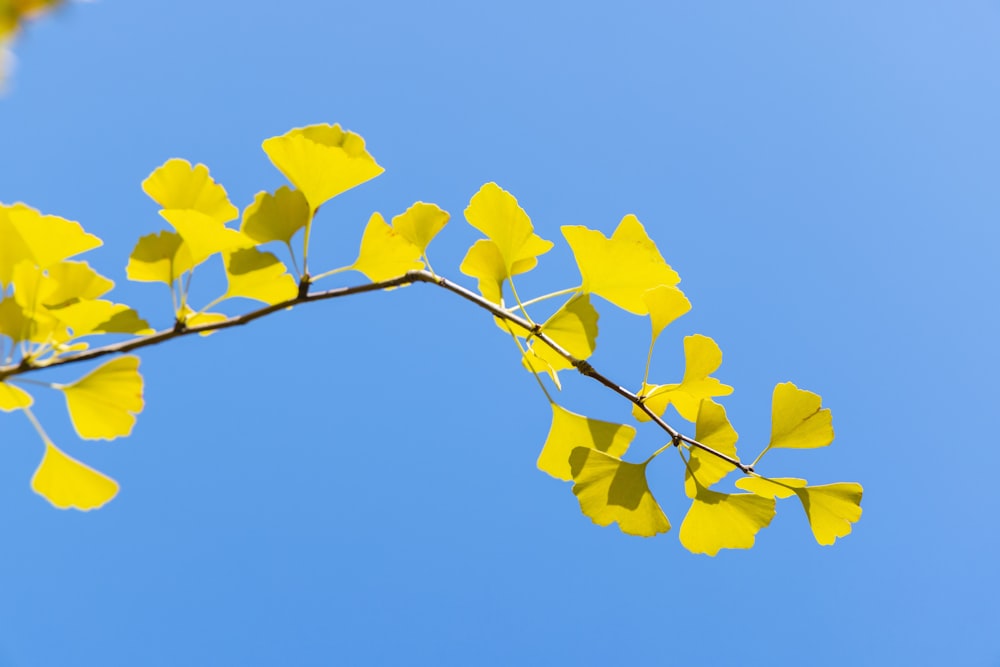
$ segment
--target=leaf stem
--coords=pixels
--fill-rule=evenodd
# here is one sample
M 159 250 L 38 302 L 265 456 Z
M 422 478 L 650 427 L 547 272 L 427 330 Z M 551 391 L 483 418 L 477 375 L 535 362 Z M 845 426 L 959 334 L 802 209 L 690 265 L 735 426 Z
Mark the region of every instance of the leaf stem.
M 315 276 L 312 276 L 311 281 L 314 282 L 326 277 L 327 277 L 353 269 L 353 265 L 350 265 L 341 267 L 319 274 Z
M 540 296 L 534 298 L 519 304 L 522 309 L 548 299 L 567 294 L 577 294 L 580 290 L 580 286 L 560 290 Z M 518 308 L 510 306 L 507 310 L 512 312 Z

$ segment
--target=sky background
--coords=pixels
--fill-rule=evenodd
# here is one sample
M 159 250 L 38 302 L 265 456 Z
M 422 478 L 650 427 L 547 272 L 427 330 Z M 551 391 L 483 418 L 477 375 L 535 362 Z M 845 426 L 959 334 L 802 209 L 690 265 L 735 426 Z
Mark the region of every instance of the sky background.
M 16 46 L 18 67 L 0 104 L 0 202 L 18 201 L 80 222 L 106 244 L 84 257 L 118 283 L 114 295 L 160 326 L 169 325 L 169 297 L 161 286 L 126 282 L 125 261 L 138 237 L 166 227 L 139 183 L 170 156 L 206 163 L 239 207 L 285 182 L 260 149 L 260 141 L 304 124 L 336 122 L 362 135 L 387 173 L 327 204 L 316 223 L 311 260 L 316 270 L 351 263 L 369 213 L 398 214 L 416 200 L 436 202 L 454 217 L 430 249 L 435 270 L 474 287 L 456 268 L 477 234 L 460 214 L 481 184 L 493 180 L 514 194 L 555 249 L 519 285 L 522 296 L 573 286 L 579 278 L 558 226 L 581 223 L 609 234 L 625 214 L 636 213 L 679 275 L 695 309 L 663 333 L 651 377 L 664 383 L 680 379 L 683 336 L 698 332 L 715 337 L 726 357 L 717 377 L 737 390 L 723 402 L 748 454 L 767 443 L 773 384 L 790 380 L 821 395 L 833 412 L 837 439 L 829 449 L 768 454 L 770 474 L 864 484 L 864 517 L 835 547 L 818 547 L 795 500 L 785 501 L 753 550 L 691 555 L 675 539 L 686 509 L 679 461 L 668 455 L 651 466 L 651 486 L 675 529 L 648 540 L 591 524 L 569 488 L 534 468 L 549 426 L 550 409 L 509 342 L 482 311 L 427 285 L 311 305 L 211 337 L 176 341 L 142 353 L 147 406 L 130 438 L 109 443 L 78 441 L 58 397 L 38 392 L 39 414 L 57 445 L 119 480 L 122 492 L 108 507 L 89 513 L 57 511 L 28 487 L 43 446 L 21 414 L 0 418 L 0 666 L 334 665 L 399 664 L 1000 665 L 1000 550 L 996 389 L 1000 247 L 1000 1 L 777 2 L 394 2 L 101 0 L 73 6 L 33 25 Z M 641 381 L 649 324 L 603 303 L 595 366 L 632 389 Z M 570 410 L 606 420 L 627 421 L 629 405 L 583 377 L 566 377 L 560 402 Z M 632 448 L 637 458 L 664 443 L 661 433 L 643 426 Z M 221 290 L 209 279 L 195 289 L 205 302 Z M 364 282 L 360 274 L 344 274 L 328 286 Z M 45 379 L 69 382 L 82 369 L 75 367 Z

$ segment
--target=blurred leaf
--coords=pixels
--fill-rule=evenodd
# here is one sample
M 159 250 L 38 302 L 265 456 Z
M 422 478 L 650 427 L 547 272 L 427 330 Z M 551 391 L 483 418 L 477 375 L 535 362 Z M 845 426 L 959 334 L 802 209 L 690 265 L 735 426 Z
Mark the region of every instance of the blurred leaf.
M 71 508 L 85 511 L 101 507 L 117 495 L 119 486 L 114 480 L 70 457 L 47 441 L 45 454 L 31 481 L 32 489 L 59 509 Z
M 381 174 L 385 170 L 378 165 L 365 148 L 365 141 L 358 135 L 341 129 L 339 125 L 320 124 L 294 129 L 283 135 L 264 140 L 263 149 L 277 169 L 283 173 L 294 186 L 304 194 L 313 210 L 317 209 L 328 200 Z
M 36 210 L 23 204 L 18 203 L 11 205 L 0 205 L 0 248 L 0 288 L 10 284 L 12 271 L 17 264 L 26 260 L 42 269 L 103 244 L 97 236 L 86 233 L 80 224 L 57 216 L 43 215 Z
M 645 298 L 646 291 L 662 285 L 675 286 L 680 280 L 679 276 L 665 261 L 639 221 L 634 215 L 626 215 L 609 240 L 602 233 L 582 226 L 562 226 L 562 231 L 573 252 L 583 280 L 582 290 L 600 296 L 622 309 L 638 315 L 645 315 L 650 311 Z
M 71 419 L 79 436 L 84 439 L 99 439 L 110 440 L 130 434 L 136 420 L 135 415 L 143 410 L 143 380 L 138 371 L 139 357 L 129 355 L 112 359 L 70 385 L 53 385 L 63 391 Z
M 33 404 L 33 398 L 25 391 L 19 387 L 5 382 L 0 382 L 0 411 L 8 412 L 29 407 Z
M 140 238 L 130 256 L 126 271 L 130 280 L 144 282 L 160 282 L 170 285 L 182 274 L 194 268 L 195 264 L 189 248 L 179 234 L 165 230 L 158 233 L 145 236 Z
M 618 458 L 624 455 L 635 435 L 635 429 L 630 426 L 591 419 L 571 412 L 554 403 L 550 403 L 553 415 L 549 432 L 537 462 L 539 469 L 558 479 L 572 481 L 570 457 L 575 448 L 584 447 L 596 450 Z

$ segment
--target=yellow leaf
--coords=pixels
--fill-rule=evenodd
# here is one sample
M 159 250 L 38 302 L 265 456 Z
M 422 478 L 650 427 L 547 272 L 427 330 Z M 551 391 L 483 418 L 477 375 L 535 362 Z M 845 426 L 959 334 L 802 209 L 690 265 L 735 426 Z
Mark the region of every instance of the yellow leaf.
M 273 194 L 266 192 L 258 193 L 253 202 L 245 209 L 240 231 L 259 244 L 275 241 L 289 244 L 293 236 L 307 225 L 310 219 L 309 204 L 301 191 L 283 185 Z
M 537 374 L 545 373 L 549 375 L 558 390 L 561 391 L 561 383 L 556 370 L 546 361 L 538 356 L 532 348 L 527 348 L 522 356 L 522 365 L 530 372 Z
M 662 285 L 675 286 L 680 280 L 679 276 L 665 261 L 653 241 L 648 237 L 643 226 L 634 215 L 626 215 L 609 240 L 600 232 L 581 226 L 562 226 L 562 231 L 573 252 L 583 279 L 582 290 L 602 297 L 620 308 L 638 315 L 646 315 L 650 310 L 644 297 L 647 291 Z
M 127 275 L 130 280 L 145 282 L 160 282 L 170 285 L 180 276 L 193 268 L 195 264 L 189 248 L 177 233 L 169 231 L 163 231 L 140 238 L 130 256 L 127 268 Z
M 701 403 L 696 422 L 696 440 L 726 455 L 737 458 L 736 444 L 738 436 L 728 419 L 724 407 L 708 399 L 704 399 Z M 685 473 L 685 491 L 689 498 L 695 498 L 698 483 L 708 489 L 736 468 L 727 461 L 693 446 L 690 451 L 690 458 Z
M 392 218 L 392 226 L 411 243 L 419 248 L 421 254 L 425 253 L 429 244 L 448 222 L 450 214 L 432 203 L 416 202 L 403 213 Z
M 645 292 L 643 298 L 646 304 L 651 318 L 652 328 L 652 339 L 654 343 L 662 331 L 670 324 L 678 318 L 692 309 L 690 302 L 679 288 L 668 285 L 661 285 Z
M 186 160 L 174 158 L 169 160 L 152 172 L 142 184 L 143 191 L 164 209 L 190 210 L 195 211 L 211 219 L 220 225 L 237 217 L 238 209 L 231 204 L 224 188 L 213 180 L 207 167 L 202 164 L 192 165 Z
M 592 355 L 596 347 L 596 338 L 598 334 L 598 314 L 591 304 L 588 295 L 584 294 L 573 297 L 542 325 L 542 332 L 565 350 L 578 359 L 587 359 Z M 531 350 L 555 370 L 563 370 L 573 368 L 569 362 L 547 345 L 538 341 L 533 341 Z
M 23 204 L 19 203 L 7 206 L 0 205 L 0 248 L 0 288 L 11 283 L 11 274 L 17 263 L 27 260 L 42 270 L 73 256 L 102 245 L 102 241 L 96 236 L 86 233 L 80 224 L 57 216 L 43 215 L 36 210 Z
M 733 389 L 710 375 L 720 367 L 722 360 L 722 352 L 714 340 L 706 336 L 696 334 L 685 337 L 684 342 L 686 364 L 685 373 L 680 384 L 652 385 L 644 384 L 641 393 L 645 397 L 644 402 L 656 415 L 662 415 L 668 405 L 673 405 L 679 414 L 688 421 L 695 421 L 702 400 L 713 397 L 729 395 Z M 649 417 L 636 407 L 632 412 L 639 421 L 648 421 Z
M 591 419 L 571 412 L 554 403 L 551 403 L 553 414 L 550 430 L 537 462 L 539 469 L 558 479 L 572 481 L 570 455 L 575 448 L 584 447 L 596 450 L 618 458 L 624 455 L 635 435 L 635 429 L 630 426 Z
M 720 549 L 748 549 L 754 545 L 757 532 L 770 524 L 775 512 L 775 501 L 755 494 L 728 494 L 712 491 L 698 484 L 697 492 L 679 531 L 680 542 L 691 552 L 715 556 Z
M 31 481 L 32 489 L 59 509 L 72 508 L 85 511 L 101 507 L 117 495 L 119 486 L 114 480 L 70 457 L 47 441 L 45 454 Z
M 528 271 L 537 264 L 537 256 L 546 253 L 553 247 L 552 243 L 539 237 L 533 233 L 533 226 L 530 219 L 514 197 L 495 183 L 485 183 L 472 198 L 469 205 L 465 210 L 465 216 L 470 225 L 482 232 L 495 244 L 503 263 L 504 271 L 501 280 Z
M 68 261 L 62 261 L 50 266 L 46 272 L 46 276 L 40 297 L 41 304 L 51 308 L 56 308 L 82 300 L 95 299 L 105 294 L 114 287 L 114 282 L 101 275 L 91 268 L 86 262 Z
M 8 412 L 29 407 L 33 404 L 33 397 L 19 387 L 5 382 L 0 382 L 0 411 Z
M 70 385 L 53 385 L 64 392 L 70 417 L 79 436 L 84 439 L 99 439 L 110 440 L 130 434 L 136 420 L 134 415 L 143 410 L 143 380 L 138 371 L 139 358 L 134 356 L 124 356 L 109 361 Z
M 806 480 L 795 478 L 768 478 L 755 476 L 741 478 L 735 482 L 735 487 L 769 498 L 788 498 L 796 493 L 796 489 L 806 486 Z
M 0 334 L 9 337 L 11 341 L 15 343 L 25 340 L 31 340 L 34 332 L 34 323 L 25 314 L 22 307 L 12 295 L 0 299 Z
M 598 525 L 607 526 L 616 521 L 623 533 L 647 537 L 670 530 L 670 523 L 650 491 L 646 479 L 646 462 L 639 464 L 628 463 L 597 450 L 579 446 L 570 453 L 571 472 L 574 480 L 573 492 L 577 496 L 582 512 Z
M 296 297 L 298 289 L 295 279 L 287 273 L 287 268 L 272 253 L 259 251 L 255 248 L 249 248 L 226 254 L 224 263 L 228 282 L 228 288 L 225 294 L 225 298 L 242 297 L 256 300 L 269 304 L 279 303 Z
M 860 505 L 863 491 L 861 485 L 854 483 L 837 483 L 828 485 L 810 486 L 795 489 L 796 494 L 803 505 L 815 538 L 820 545 L 833 545 L 836 539 L 848 535 L 852 530 L 852 524 L 860 519 L 862 512 Z
M 359 135 L 341 129 L 339 125 L 320 124 L 294 129 L 281 136 L 268 139 L 263 142 L 263 149 L 277 169 L 303 193 L 314 211 L 330 199 L 381 174 L 384 170 L 366 150 L 364 141 Z
M 123 304 L 119 304 L 104 300 L 91 300 L 78 302 L 50 312 L 57 319 L 72 330 L 73 338 L 99 333 L 149 334 L 154 332 L 146 321 L 141 318 L 136 311 Z
M 464 274 L 478 279 L 478 288 L 485 299 L 497 304 L 502 304 L 502 283 L 506 278 L 507 274 L 503 258 L 497 245 L 491 240 L 481 239 L 472 244 L 460 266 L 460 271 Z
M 184 324 L 188 328 L 195 328 L 201 326 L 217 323 L 230 319 L 225 314 L 208 312 L 197 312 L 185 305 L 178 317 Z M 211 331 L 200 332 L 199 336 L 208 336 L 216 332 L 216 330 L 209 330 Z
M 776 448 L 816 448 L 829 445 L 834 439 L 831 410 L 821 408 L 821 396 L 798 388 L 791 382 L 776 384 L 772 401 L 772 434 L 767 449 Z
M 254 241 L 241 233 L 228 227 L 205 214 L 193 209 L 166 209 L 159 212 L 167 220 L 185 242 L 194 265 L 200 264 L 209 257 L 217 253 L 229 252 L 255 246 Z
M 374 282 L 396 277 L 409 271 L 423 268 L 423 264 L 420 260 L 421 250 L 388 224 L 380 213 L 373 213 L 364 232 L 358 257 L 352 266 L 354 270 L 361 272 Z

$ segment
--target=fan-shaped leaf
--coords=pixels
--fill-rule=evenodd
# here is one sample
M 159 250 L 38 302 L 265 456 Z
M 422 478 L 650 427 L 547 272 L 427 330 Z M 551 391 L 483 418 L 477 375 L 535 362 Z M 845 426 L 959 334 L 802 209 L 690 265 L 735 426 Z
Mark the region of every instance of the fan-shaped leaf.
M 175 158 L 169 160 L 152 172 L 142 184 L 143 191 L 164 209 L 190 210 L 195 211 L 211 219 L 220 225 L 236 218 L 240 212 L 231 203 L 224 188 L 213 180 L 205 164 L 192 165 L 186 160 Z
M 275 241 L 289 244 L 293 236 L 307 225 L 310 219 L 309 203 L 300 190 L 282 186 L 275 193 L 259 192 L 252 203 L 245 209 L 240 231 L 259 244 Z
M 573 492 L 577 496 L 582 512 L 598 525 L 607 526 L 616 521 L 623 533 L 647 537 L 670 530 L 670 523 L 648 488 L 645 472 L 648 461 L 640 464 L 628 463 L 597 450 L 585 447 L 578 447 L 573 450 L 570 457 L 571 473 L 574 480 Z
M 553 247 L 552 243 L 537 236 L 534 232 L 531 220 L 512 195 L 494 183 L 490 182 L 483 185 L 472 198 L 464 213 L 469 224 L 485 234 L 495 245 L 503 262 L 504 272 L 502 279 L 528 271 L 537 266 L 537 257 L 547 252 Z
M 797 388 L 792 382 L 776 384 L 772 401 L 772 434 L 767 449 L 776 448 L 815 448 L 829 445 L 833 440 L 832 415 L 830 409 L 821 409 L 821 397 L 814 393 Z
M 550 429 L 537 463 L 539 469 L 558 479 L 568 481 L 572 480 L 572 470 L 569 457 L 575 448 L 582 447 L 593 449 L 618 458 L 624 455 L 635 435 L 635 429 L 631 426 L 591 419 L 571 412 L 554 403 L 550 403 L 553 413 Z
M 214 254 L 234 251 L 255 246 L 254 241 L 240 232 L 225 226 L 206 214 L 192 209 L 164 209 L 159 213 L 170 223 L 185 242 L 194 265 L 198 265 Z
M 690 302 L 679 288 L 668 285 L 661 285 L 645 292 L 643 298 L 648 308 L 652 325 L 652 338 L 654 342 L 666 327 L 678 318 L 692 309 Z
M 485 239 L 480 239 L 473 244 L 468 251 L 460 267 L 461 272 L 471 277 L 477 278 L 480 292 L 487 300 L 497 304 L 502 304 L 502 284 L 507 274 L 503 258 L 497 245 L 492 241 Z
M 596 294 L 625 310 L 638 315 L 646 315 L 650 310 L 644 297 L 647 291 L 662 285 L 675 286 L 680 280 L 679 276 L 665 261 L 653 241 L 648 237 L 643 226 L 634 215 L 627 215 L 622 220 L 609 240 L 602 233 L 582 226 L 562 226 L 562 231 L 573 252 L 583 279 L 582 287 L 585 292 Z
M 47 441 L 45 454 L 31 481 L 32 489 L 59 509 L 72 508 L 85 511 L 101 507 L 117 495 L 119 487 L 117 482 L 67 455 Z
M 833 545 L 836 539 L 848 535 L 852 530 L 852 524 L 860 519 L 862 512 L 860 505 L 863 491 L 861 485 L 854 483 L 836 483 L 827 485 L 811 486 L 795 489 L 796 494 L 801 502 L 809 520 L 816 541 L 821 545 Z
M 542 325 L 542 332 L 577 359 L 587 359 L 592 355 L 596 347 L 596 340 L 598 333 L 598 314 L 591 304 L 588 294 L 574 296 Z M 539 341 L 534 341 L 531 348 L 535 354 L 555 370 L 565 370 L 573 367 L 570 363 L 546 344 Z
M 770 524 L 775 512 L 775 501 L 755 494 L 728 494 L 712 491 L 698 484 L 692 504 L 680 528 L 679 537 L 682 544 L 690 551 L 714 556 L 722 549 L 748 549 L 754 545 L 757 532 Z
M 135 415 L 143 409 L 143 382 L 138 370 L 139 358 L 134 356 L 124 356 L 109 361 L 70 385 L 53 385 L 64 392 L 70 417 L 79 436 L 85 439 L 102 439 L 109 440 L 130 434 L 136 420 Z
M 341 129 L 339 125 L 327 125 L 323 124 L 293 129 L 284 135 L 263 141 L 263 149 L 277 169 L 304 194 L 313 210 L 318 209 L 323 203 L 336 196 L 379 175 L 384 171 L 366 150 L 364 141 L 359 135 Z
M 148 323 L 140 317 L 137 312 L 125 305 L 103 300 L 90 300 L 78 302 L 50 312 L 57 319 L 70 329 L 74 338 L 100 333 L 149 334 L 153 332 Z
M 242 297 L 256 300 L 269 304 L 273 304 L 295 298 L 297 292 L 297 284 L 293 277 L 288 274 L 286 266 L 271 253 L 259 251 L 255 248 L 248 248 L 224 255 L 224 262 L 228 283 L 228 287 L 224 298 Z
M 103 244 L 97 236 L 86 233 L 80 224 L 57 216 L 43 215 L 33 208 L 20 203 L 10 205 L 0 205 L 0 251 L 0 288 L 10 284 L 12 271 L 17 264 L 26 260 L 42 269 Z
M 364 232 L 358 257 L 352 266 L 354 270 L 361 272 L 374 282 L 400 276 L 408 271 L 421 269 L 424 265 L 420 260 L 421 250 L 386 222 L 380 213 L 373 213 Z
M 680 384 L 654 385 L 644 385 L 641 394 L 645 396 L 644 403 L 658 415 L 662 415 L 668 405 L 673 405 L 679 414 L 689 421 L 695 421 L 702 399 L 728 395 L 733 392 L 731 387 L 710 376 L 722 363 L 722 352 L 714 340 L 706 336 L 696 334 L 685 337 L 684 342 L 686 365 L 684 376 Z M 632 412 L 639 421 L 648 421 L 649 417 L 636 407 Z
M 706 398 L 701 403 L 697 418 L 695 439 L 719 452 L 737 458 L 736 444 L 738 436 L 728 419 L 724 407 Z M 736 468 L 731 463 L 693 446 L 690 451 L 690 458 L 685 474 L 685 493 L 692 498 L 696 497 L 697 483 L 708 489 Z
M 8 412 L 29 407 L 33 404 L 33 398 L 25 391 L 19 387 L 5 382 L 0 382 L 0 411 Z
M 195 263 L 188 246 L 178 233 L 164 230 L 158 233 L 141 237 L 132 252 L 127 267 L 127 275 L 130 280 L 145 282 L 160 282 L 170 285 L 182 274 L 194 268 Z
M 392 218 L 392 226 L 411 243 L 419 248 L 421 254 L 425 253 L 429 244 L 448 222 L 450 214 L 433 203 L 416 202 L 403 213 Z

